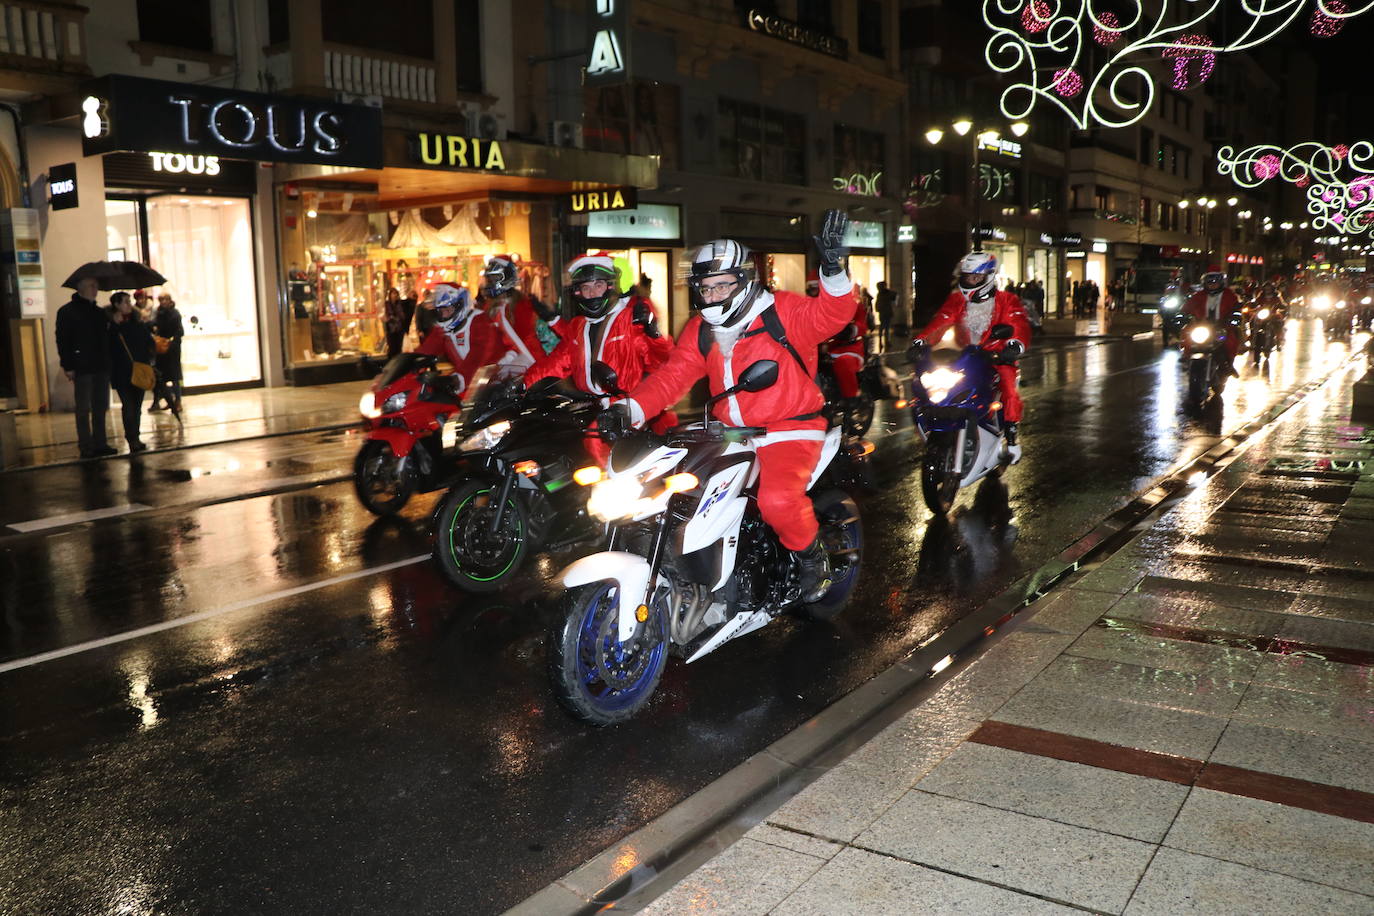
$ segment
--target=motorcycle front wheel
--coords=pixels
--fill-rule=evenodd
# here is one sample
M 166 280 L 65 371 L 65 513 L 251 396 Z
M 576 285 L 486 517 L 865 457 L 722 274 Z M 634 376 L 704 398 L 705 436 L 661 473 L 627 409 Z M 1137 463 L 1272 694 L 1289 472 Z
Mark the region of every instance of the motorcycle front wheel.
M 1190 361 L 1189 366 L 1188 399 L 1192 404 L 1200 405 L 1206 401 L 1209 395 L 1211 368 L 1211 359 L 1195 359 Z
M 407 503 L 415 488 L 414 476 L 408 462 L 398 457 L 388 442 L 378 439 L 368 439 L 360 449 L 355 459 L 353 479 L 356 493 L 364 508 L 378 516 L 394 515 Z
M 827 489 L 814 497 L 815 511 L 821 527 L 820 534 L 822 542 L 830 556 L 832 568 L 832 585 L 818 601 L 801 605 L 799 612 L 801 616 L 820 621 L 833 619 L 846 607 L 859 580 L 864 542 L 862 520 L 856 503 L 846 492 L 836 489 Z
M 954 505 L 962 479 L 951 470 L 953 445 L 946 436 L 932 437 L 927 444 L 921 475 L 922 491 L 925 502 L 932 512 L 941 516 L 946 515 Z
M 638 623 L 628 642 L 621 643 L 618 637 L 618 584 L 606 580 L 569 589 L 547 637 L 547 672 L 555 698 L 574 718 L 599 727 L 628 721 L 649 703 L 665 668 L 667 656 L 666 594 L 657 596 L 646 620 Z
M 519 500 L 513 492 L 508 496 L 498 527 L 493 531 L 501 488 L 500 481 L 470 480 L 451 489 L 441 503 L 435 517 L 434 554 L 446 578 L 458 587 L 470 592 L 489 592 L 499 589 L 518 571 L 529 551 L 528 523 Z

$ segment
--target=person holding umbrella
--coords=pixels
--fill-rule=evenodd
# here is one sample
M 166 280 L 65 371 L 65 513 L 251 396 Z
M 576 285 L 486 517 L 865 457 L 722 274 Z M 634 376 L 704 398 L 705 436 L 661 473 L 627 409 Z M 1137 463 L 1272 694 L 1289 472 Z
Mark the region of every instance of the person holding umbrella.
M 58 310 L 55 323 L 55 336 L 62 369 L 74 385 L 76 425 L 81 458 L 105 457 L 116 454 L 116 450 L 107 444 L 106 427 L 110 384 L 109 317 L 95 302 L 99 287 L 96 277 L 86 277 L 74 283 L 70 279 L 66 285 L 76 290 L 70 301 Z
M 139 436 L 144 393 L 155 385 L 155 381 L 145 386 L 137 374 L 140 364 L 146 372 L 150 372 L 155 350 L 152 330 L 139 318 L 129 293 L 120 291 L 111 296 L 112 333 L 110 339 L 110 380 L 120 397 L 124 433 L 131 454 L 136 454 L 148 448 Z

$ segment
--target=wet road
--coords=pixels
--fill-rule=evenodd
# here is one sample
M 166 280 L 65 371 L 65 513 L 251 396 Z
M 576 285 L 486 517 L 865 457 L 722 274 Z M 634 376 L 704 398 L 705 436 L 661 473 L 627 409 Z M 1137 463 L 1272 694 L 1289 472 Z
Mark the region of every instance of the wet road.
M 869 551 L 860 592 L 851 608 L 830 626 L 782 620 L 689 666 L 673 661 L 651 708 L 631 725 L 597 732 L 572 722 L 553 705 L 544 686 L 542 640 L 553 597 L 544 578 L 567 557 L 546 560 L 513 590 L 490 599 L 468 597 L 445 585 L 426 561 L 428 497 L 393 522 L 375 522 L 356 505 L 348 482 L 310 484 L 347 473 L 357 434 L 337 432 L 195 449 L 127 461 L 0 475 L 0 713 L 0 901 L 16 912 L 496 912 L 524 898 L 747 758 L 1053 556 L 1158 476 L 1304 382 L 1328 374 L 1349 352 L 1294 323 L 1288 348 L 1261 374 L 1246 368 L 1216 412 L 1185 417 L 1177 356 L 1148 341 L 1050 344 L 1026 363 L 1026 459 L 1004 478 L 963 496 L 950 521 L 933 523 L 921 503 L 909 429 L 884 428 L 878 444 L 885 489 L 863 503 Z M 122 513 L 99 521 L 68 518 L 87 504 Z

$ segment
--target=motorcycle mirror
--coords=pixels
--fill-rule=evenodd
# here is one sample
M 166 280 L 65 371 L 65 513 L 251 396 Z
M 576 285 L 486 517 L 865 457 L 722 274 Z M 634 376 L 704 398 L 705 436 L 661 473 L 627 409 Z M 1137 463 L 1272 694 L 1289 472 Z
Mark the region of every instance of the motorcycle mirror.
M 618 374 L 606 363 L 598 360 L 591 365 L 591 373 L 593 381 L 606 392 L 619 395 L 624 393 L 618 385 Z
M 777 362 L 772 360 L 759 360 L 747 367 L 741 375 L 735 388 L 739 391 L 754 393 L 765 389 L 775 384 L 777 380 L 779 367 Z
M 994 340 L 1007 340 L 1012 338 L 1015 332 L 1014 327 L 1008 324 L 1002 323 L 993 326 L 990 331 L 990 337 Z

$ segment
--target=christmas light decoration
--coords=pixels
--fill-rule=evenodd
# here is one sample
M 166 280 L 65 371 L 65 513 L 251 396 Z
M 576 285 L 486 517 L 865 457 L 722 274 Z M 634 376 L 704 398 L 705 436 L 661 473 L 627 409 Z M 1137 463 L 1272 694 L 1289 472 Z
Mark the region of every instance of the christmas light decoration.
M 1324 34 L 1353 17 L 1374 10 L 1373 0 L 1110 0 L 983 0 L 983 18 L 991 33 L 985 49 L 986 63 L 1002 77 L 1001 112 L 1012 121 L 1026 119 L 1037 105 L 1049 103 L 1064 111 L 1078 128 L 1130 126 L 1153 109 L 1162 62 L 1171 69 L 1171 84 L 1177 89 L 1195 88 L 1207 79 L 1223 55 L 1252 49 L 1270 40 L 1295 23 L 1310 19 L 1314 34 Z
M 1327 38 L 1335 36 L 1343 27 L 1345 23 L 1345 17 L 1349 12 L 1347 7 L 1343 0 L 1327 0 L 1326 4 L 1320 4 L 1313 10 L 1309 28 L 1313 35 L 1320 38 Z
M 1218 171 L 1223 176 L 1229 175 L 1240 186 L 1252 188 L 1277 177 L 1306 191 L 1306 211 L 1313 217 L 1309 223 L 1314 230 L 1333 229 L 1352 236 L 1374 230 L 1374 141 L 1360 141 L 1349 145 L 1342 144 L 1332 147 L 1316 142 L 1301 143 L 1286 149 L 1270 145 L 1255 146 L 1239 151 L 1230 146 L 1223 146 L 1217 151 Z

